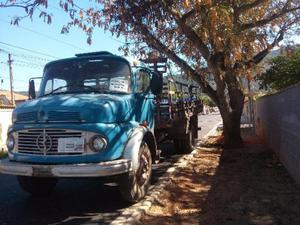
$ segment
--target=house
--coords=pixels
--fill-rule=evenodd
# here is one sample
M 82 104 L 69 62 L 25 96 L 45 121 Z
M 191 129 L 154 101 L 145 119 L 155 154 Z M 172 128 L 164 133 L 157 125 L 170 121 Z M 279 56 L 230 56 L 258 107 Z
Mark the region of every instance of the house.
M 0 151 L 6 148 L 5 144 L 7 135 L 7 129 L 8 129 L 12 122 L 12 112 L 15 107 L 17 105 L 29 99 L 27 96 L 19 93 L 14 93 L 15 103 L 16 104 L 12 105 L 11 100 L 11 92 L 6 90 L 1 90 L 0 93 Z
M 11 100 L 11 92 L 7 90 L 1 90 L 0 93 L 0 106 L 10 106 L 12 105 Z M 27 100 L 28 100 L 28 96 L 18 93 L 14 92 L 15 105 L 17 105 Z

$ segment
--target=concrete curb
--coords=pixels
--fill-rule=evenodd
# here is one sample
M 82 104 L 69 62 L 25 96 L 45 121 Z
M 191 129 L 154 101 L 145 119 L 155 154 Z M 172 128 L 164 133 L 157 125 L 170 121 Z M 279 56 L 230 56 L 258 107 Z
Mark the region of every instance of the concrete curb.
M 148 192 L 147 196 L 142 201 L 131 206 L 122 212 L 120 216 L 110 223 L 110 225 L 128 225 L 137 224 L 140 220 L 142 216 L 146 214 L 152 205 L 154 201 L 164 190 L 167 185 L 171 182 L 171 178 L 175 176 L 179 171 L 179 169 L 187 165 L 189 161 L 193 158 L 197 151 L 197 149 L 195 149 L 189 155 L 185 155 L 181 156 L 175 164 L 167 170 L 165 174 L 156 182 L 159 183 L 151 188 Z

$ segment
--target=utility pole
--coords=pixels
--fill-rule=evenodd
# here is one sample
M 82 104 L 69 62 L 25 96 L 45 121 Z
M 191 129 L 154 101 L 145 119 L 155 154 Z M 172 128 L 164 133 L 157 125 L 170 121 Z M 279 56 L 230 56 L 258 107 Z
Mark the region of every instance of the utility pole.
M 11 103 L 14 107 L 15 104 L 15 101 L 13 89 L 13 77 L 12 64 L 13 60 L 11 59 L 11 55 L 9 52 L 8 57 L 9 72 L 10 76 L 10 85 L 11 99 Z

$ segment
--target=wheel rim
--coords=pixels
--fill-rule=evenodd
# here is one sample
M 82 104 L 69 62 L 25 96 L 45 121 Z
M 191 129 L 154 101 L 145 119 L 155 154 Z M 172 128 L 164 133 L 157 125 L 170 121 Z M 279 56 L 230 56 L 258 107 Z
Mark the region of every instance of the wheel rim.
M 150 176 L 151 170 L 151 168 L 149 156 L 144 150 L 143 152 L 140 156 L 139 168 L 138 169 L 136 175 L 137 184 L 140 186 L 144 185 L 148 180 Z

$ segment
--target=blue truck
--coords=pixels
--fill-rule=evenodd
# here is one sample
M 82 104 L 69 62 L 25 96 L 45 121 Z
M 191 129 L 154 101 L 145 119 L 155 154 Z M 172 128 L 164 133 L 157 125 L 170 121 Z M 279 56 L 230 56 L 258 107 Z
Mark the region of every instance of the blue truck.
M 18 182 L 22 189 L 33 195 L 41 196 L 49 194 L 54 188 L 59 178 L 90 177 L 110 177 L 116 179 L 124 199 L 130 202 L 137 202 L 145 196 L 150 184 L 153 164 L 159 156 L 158 142 L 167 138 L 172 139 L 183 149 L 190 145 L 191 138 L 195 138 L 197 128 L 193 127 L 191 121 L 195 120 L 197 113 L 191 103 L 180 102 L 169 104 L 172 100 L 168 96 L 166 105 L 163 96 L 163 78 L 161 73 L 146 66 L 132 66 L 125 58 L 106 52 L 96 52 L 79 54 L 72 58 L 62 59 L 48 63 L 45 67 L 39 91 L 36 97 L 34 78 L 29 81 L 29 100 L 15 108 L 12 117 L 13 123 L 8 132 L 7 145 L 9 158 L 0 161 L 0 172 L 17 176 Z M 174 126 L 179 131 L 174 133 Z M 183 110 L 179 110 L 179 104 Z

